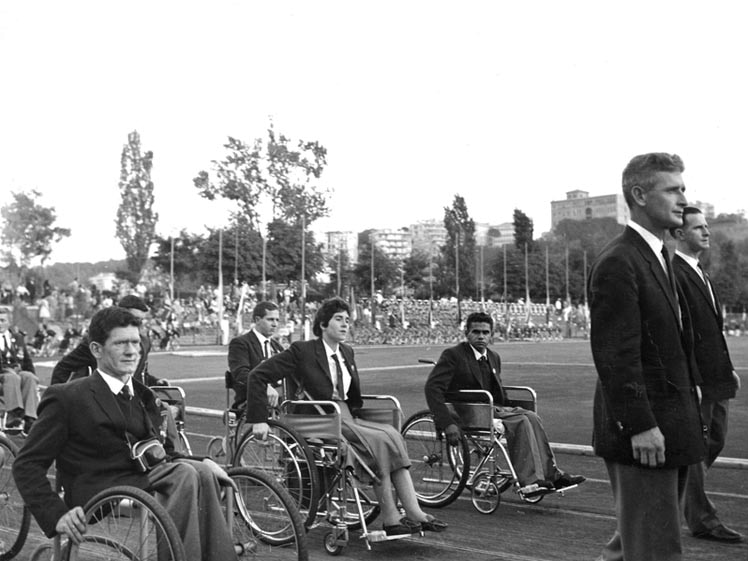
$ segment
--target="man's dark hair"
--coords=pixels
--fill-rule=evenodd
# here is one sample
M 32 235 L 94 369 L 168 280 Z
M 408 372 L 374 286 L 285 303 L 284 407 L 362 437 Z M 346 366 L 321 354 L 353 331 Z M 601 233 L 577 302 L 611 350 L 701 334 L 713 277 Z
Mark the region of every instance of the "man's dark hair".
M 88 338 L 89 342 L 95 342 L 104 345 L 112 330 L 118 327 L 140 327 L 141 321 L 124 308 L 116 306 L 102 309 L 95 313 L 90 322 L 88 333 Z
M 144 312 L 148 312 L 149 308 L 143 300 L 137 296 L 133 295 L 127 295 L 120 299 L 117 305 L 122 308 L 132 309 L 136 309 Z
M 275 303 L 268 301 L 260 301 L 253 309 L 252 314 L 252 318 L 264 318 L 268 311 L 274 311 L 279 309 Z
M 313 325 L 313 334 L 318 337 L 321 337 L 323 328 L 327 327 L 331 318 L 337 313 L 344 311 L 350 313 L 350 307 L 342 298 L 334 297 L 323 302 L 316 314 Z
M 699 208 L 690 206 L 686 206 L 683 210 L 682 215 L 682 222 L 681 226 L 677 227 L 673 227 L 669 229 L 669 231 L 672 237 L 676 237 L 676 231 L 684 227 L 686 223 L 686 217 L 689 215 L 701 214 L 703 212 Z
M 465 331 L 466 335 L 471 330 L 471 324 L 476 323 L 488 323 L 493 331 L 494 324 L 493 319 L 489 314 L 482 312 L 473 312 L 467 317 Z
M 677 154 L 657 153 L 648 153 L 633 157 L 624 170 L 622 176 L 622 188 L 624 197 L 627 204 L 630 208 L 633 206 L 633 199 L 632 190 L 635 186 L 639 186 L 645 191 L 650 190 L 654 185 L 653 177 L 656 172 L 677 172 L 682 173 L 685 168 L 682 160 Z

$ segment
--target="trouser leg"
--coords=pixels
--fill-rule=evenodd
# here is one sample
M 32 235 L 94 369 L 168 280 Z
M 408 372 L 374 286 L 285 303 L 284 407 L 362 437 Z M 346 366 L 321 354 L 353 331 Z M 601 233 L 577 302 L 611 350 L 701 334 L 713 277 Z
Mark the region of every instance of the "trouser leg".
M 539 418 L 535 413 L 521 408 L 503 408 L 497 408 L 496 416 L 502 420 L 507 432 L 508 451 L 519 480 L 522 485 L 545 479 L 552 481 L 558 476 L 558 471 L 555 467 L 555 461 L 546 436 Z
M 37 416 L 38 399 L 37 378 L 33 373 L 26 371 L 20 371 L 18 375 L 20 379 L 20 390 L 22 403 L 22 407 L 24 411 L 24 416 L 35 420 Z

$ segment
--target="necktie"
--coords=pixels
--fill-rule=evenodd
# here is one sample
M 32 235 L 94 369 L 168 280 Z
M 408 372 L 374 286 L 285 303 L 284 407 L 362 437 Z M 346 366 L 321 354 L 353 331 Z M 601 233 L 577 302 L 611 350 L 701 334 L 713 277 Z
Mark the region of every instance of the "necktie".
M 332 357 L 335 363 L 336 371 L 336 392 L 339 399 L 344 400 L 345 398 L 344 384 L 343 379 L 342 368 L 338 358 L 337 354 L 332 354 Z
M 122 397 L 129 401 L 133 397 L 128 386 L 129 385 L 124 385 L 119 394 Z
M 702 279 L 704 283 L 709 294 L 712 305 L 714 310 L 717 311 L 717 308 L 714 294 L 708 274 L 703 269 L 700 263 L 697 262 L 697 267 L 701 273 Z
M 663 244 L 661 252 L 665 262 L 666 273 L 669 278 L 670 283 L 672 292 L 674 296 L 677 294 L 675 283 L 674 273 L 672 267 L 669 254 L 667 247 Z
M 267 339 L 265 339 L 264 344 L 264 357 L 265 359 L 269 358 L 270 354 L 269 344 L 269 340 Z
M 491 373 L 489 364 L 485 355 L 484 355 L 479 358 L 479 366 L 482 376 L 481 384 L 482 384 L 484 390 L 491 391 Z

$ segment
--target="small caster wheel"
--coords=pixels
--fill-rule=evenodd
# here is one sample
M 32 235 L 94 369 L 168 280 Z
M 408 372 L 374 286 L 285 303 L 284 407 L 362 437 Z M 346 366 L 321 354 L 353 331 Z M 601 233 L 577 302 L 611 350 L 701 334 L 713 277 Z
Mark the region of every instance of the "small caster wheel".
M 501 498 L 499 487 L 487 473 L 482 473 L 473 482 L 471 493 L 471 499 L 474 506 L 478 511 L 484 514 L 490 514 L 496 511 L 500 504 Z
M 336 556 L 341 554 L 344 550 L 344 546 L 338 543 L 336 538 L 333 532 L 328 532 L 324 538 L 324 546 L 326 551 L 329 555 Z

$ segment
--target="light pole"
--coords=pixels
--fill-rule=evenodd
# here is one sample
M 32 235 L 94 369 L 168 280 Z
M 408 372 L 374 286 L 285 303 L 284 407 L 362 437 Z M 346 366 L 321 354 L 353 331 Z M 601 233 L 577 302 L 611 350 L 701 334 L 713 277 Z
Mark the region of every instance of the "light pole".
M 174 303 L 174 238 L 173 233 L 170 237 L 170 299 L 173 306 Z
M 306 297 L 305 270 L 305 212 L 302 215 L 301 249 L 301 310 L 302 330 L 301 339 L 305 340 L 306 330 L 305 301 Z
M 457 321 L 459 327 L 462 323 L 461 318 L 460 287 L 459 278 L 459 253 L 460 243 L 461 227 L 455 218 L 455 223 L 457 227 L 456 235 L 455 256 L 455 285 L 457 304 Z
M 267 284 L 266 277 L 266 259 L 267 241 L 265 236 L 262 236 L 262 294 L 263 300 L 267 300 L 266 293 L 266 288 Z

